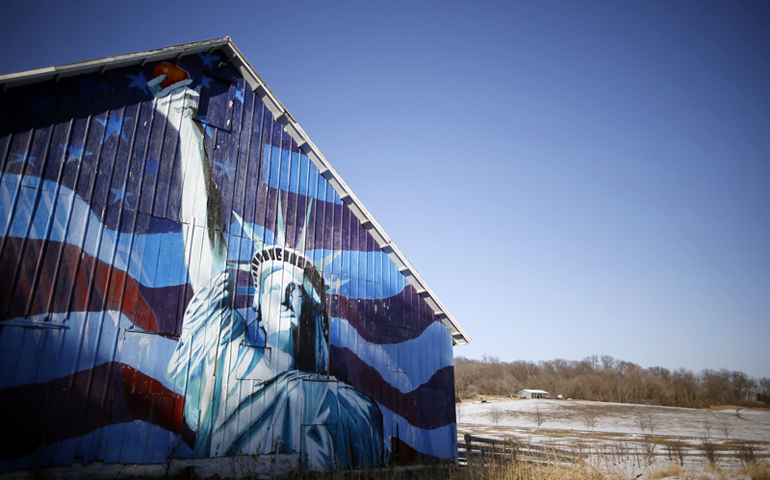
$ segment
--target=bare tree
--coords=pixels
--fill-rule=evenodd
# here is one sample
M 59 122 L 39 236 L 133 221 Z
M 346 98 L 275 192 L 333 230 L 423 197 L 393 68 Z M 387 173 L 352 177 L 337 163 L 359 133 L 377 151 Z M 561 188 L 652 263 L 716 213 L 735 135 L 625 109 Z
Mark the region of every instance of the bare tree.
M 477 381 L 477 377 L 471 369 L 472 364 L 463 369 L 461 363 L 455 371 L 455 387 L 456 395 L 462 399 L 473 398 L 479 393 L 479 387 L 473 382 Z
M 648 417 L 642 411 L 637 411 L 634 415 L 634 420 L 635 424 L 639 427 L 643 436 L 648 428 Z
M 657 445 L 653 442 L 649 441 L 645 441 L 641 443 L 641 448 L 644 455 L 645 462 L 649 465 L 651 465 L 655 454 L 655 450 Z
M 492 421 L 495 426 L 499 425 L 499 420 L 503 417 L 504 413 L 497 407 L 491 407 L 487 412 L 487 414 L 488 418 Z
M 684 451 L 683 446 L 683 442 L 679 441 L 672 441 L 665 444 L 668 451 L 669 460 L 672 462 L 676 462 L 678 459 L 680 466 L 683 466 Z
M 726 414 L 718 416 L 717 423 L 717 428 L 725 435 L 725 440 L 729 441 L 729 436 L 732 430 L 732 425 L 730 424 L 730 420 Z
M 586 426 L 589 431 L 593 431 L 597 423 L 597 412 L 593 409 L 589 407 L 583 409 L 582 413 L 582 417 L 584 422 Z
M 643 435 L 645 435 L 645 431 L 649 431 L 649 436 L 654 436 L 654 431 L 659 425 L 659 419 L 654 413 L 650 411 L 637 411 L 634 415 L 634 420 L 635 424 L 639 427 Z
M 545 413 L 540 407 L 540 405 L 536 405 L 535 409 L 533 413 L 533 418 L 537 425 L 538 429 L 540 429 L 542 425 L 545 421 Z
M 482 362 L 486 364 L 498 364 L 500 363 L 499 358 L 498 356 L 495 356 L 483 354 L 482 357 Z
M 739 458 L 743 464 L 747 467 L 752 464 L 756 465 L 756 458 L 757 448 L 746 441 L 739 441 L 736 446 L 736 450 Z
M 706 431 L 706 439 L 710 439 L 710 432 L 713 427 L 713 420 L 710 414 L 709 414 L 704 418 L 703 423 L 703 427 Z
M 462 403 L 456 403 L 456 419 L 457 423 L 460 423 L 463 417 L 464 413 L 464 404 Z
M 516 378 L 508 373 L 504 373 L 502 377 L 498 381 L 498 385 L 501 394 L 513 398 L 520 389 L 520 384 Z
M 654 430 L 658 427 L 659 423 L 658 418 L 653 412 L 648 412 L 646 415 L 647 424 L 647 428 L 648 428 L 650 432 L 650 436 L 654 436 Z
M 715 465 L 717 457 L 717 448 L 716 443 L 708 438 L 704 438 L 702 443 L 701 448 L 710 465 L 713 466 Z

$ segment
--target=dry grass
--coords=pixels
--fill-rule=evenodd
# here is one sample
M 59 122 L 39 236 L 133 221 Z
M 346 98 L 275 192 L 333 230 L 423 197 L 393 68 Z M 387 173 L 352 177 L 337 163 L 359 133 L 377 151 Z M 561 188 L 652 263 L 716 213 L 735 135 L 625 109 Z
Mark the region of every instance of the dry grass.
M 687 470 L 674 462 L 671 462 L 667 468 L 663 469 L 662 468 L 654 469 L 650 474 L 645 477 L 648 480 L 657 480 L 669 477 L 674 477 L 678 476 L 681 477 L 686 475 Z
M 554 464 L 539 464 L 505 461 L 488 465 L 474 464 L 466 467 L 444 466 L 412 467 L 399 467 L 374 470 L 363 470 L 327 473 L 295 471 L 289 473 L 284 479 L 289 480 L 636 480 L 659 480 L 663 479 L 692 480 L 716 480 L 748 477 L 752 480 L 770 480 L 770 469 L 766 463 L 754 462 L 742 467 L 738 470 L 708 466 L 702 471 L 685 468 L 672 461 L 667 467 L 652 468 L 639 477 L 635 475 L 629 477 L 616 467 L 610 458 L 591 461 L 580 460 L 572 463 Z
M 289 473 L 284 479 L 289 480 L 447 480 L 556 480 L 560 479 L 581 480 L 627 480 L 619 471 L 612 471 L 608 473 L 601 469 L 583 462 L 559 465 L 544 465 L 507 461 L 488 465 L 471 465 L 466 467 L 444 466 L 437 466 L 417 468 L 390 468 L 374 470 L 363 470 L 327 473 L 323 472 L 307 472 L 296 470 Z
M 624 476 L 618 471 L 605 472 L 601 470 L 584 463 L 560 465 L 545 465 L 510 462 L 483 467 L 479 466 L 472 466 L 461 468 L 455 468 L 450 471 L 449 480 L 554 480 L 558 479 L 585 480 L 625 480 Z
M 451 470 L 456 467 L 444 466 L 423 466 L 419 467 L 394 467 L 379 469 L 365 469 L 349 471 L 328 472 L 295 470 L 290 472 L 287 476 L 281 478 L 285 480 L 410 480 L 449 479 Z
M 766 463 L 758 463 L 754 462 L 747 465 L 744 470 L 747 475 L 753 480 L 770 480 L 770 469 Z

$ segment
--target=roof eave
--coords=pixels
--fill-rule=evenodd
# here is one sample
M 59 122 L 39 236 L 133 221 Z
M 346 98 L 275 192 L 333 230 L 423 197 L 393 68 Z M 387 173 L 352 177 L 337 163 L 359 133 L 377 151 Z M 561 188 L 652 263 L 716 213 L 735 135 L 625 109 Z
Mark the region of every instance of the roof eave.
M 53 80 L 88 73 L 101 72 L 126 66 L 182 57 L 186 55 L 207 52 L 233 44 L 228 36 L 221 38 L 184 44 L 140 52 L 83 61 L 74 63 L 0 75 L 0 84 L 3 90 L 12 87 L 43 81 Z

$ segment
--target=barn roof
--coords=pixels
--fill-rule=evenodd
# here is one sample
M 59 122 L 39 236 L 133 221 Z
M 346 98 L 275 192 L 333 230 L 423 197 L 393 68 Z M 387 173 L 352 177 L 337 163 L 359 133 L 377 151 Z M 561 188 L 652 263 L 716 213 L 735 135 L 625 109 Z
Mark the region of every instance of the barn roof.
M 0 89 L 4 91 L 8 88 L 89 73 L 105 71 L 126 66 L 179 58 L 187 55 L 221 50 L 232 65 L 236 67 L 275 118 L 314 164 L 340 197 L 402 273 L 452 334 L 454 346 L 467 344 L 472 340 L 419 274 L 335 170 L 238 49 L 228 36 L 210 40 L 184 44 L 140 52 L 108 57 L 8 74 L 0 75 Z

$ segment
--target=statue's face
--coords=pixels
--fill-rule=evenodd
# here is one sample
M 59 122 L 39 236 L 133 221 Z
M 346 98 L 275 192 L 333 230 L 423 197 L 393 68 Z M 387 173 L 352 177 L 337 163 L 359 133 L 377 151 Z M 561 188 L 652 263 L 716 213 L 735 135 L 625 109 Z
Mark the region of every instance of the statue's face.
M 301 313 L 305 302 L 309 300 L 302 286 L 302 270 L 290 264 L 286 264 L 283 268 L 268 275 L 263 282 L 261 290 L 254 298 L 254 308 L 259 310 L 261 318 L 261 327 L 266 331 L 266 345 L 293 355 L 292 329 L 298 327 Z

